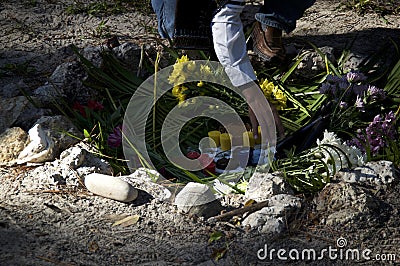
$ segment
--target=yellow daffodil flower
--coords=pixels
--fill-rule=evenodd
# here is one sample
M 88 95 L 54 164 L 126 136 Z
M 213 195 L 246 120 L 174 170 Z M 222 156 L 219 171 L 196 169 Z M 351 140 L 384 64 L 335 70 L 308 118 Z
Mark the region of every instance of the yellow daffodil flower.
M 264 94 L 268 101 L 275 105 L 275 107 L 279 110 L 285 109 L 286 108 L 287 98 L 283 91 L 278 88 L 278 87 L 274 85 L 274 83 L 267 80 L 262 79 L 260 83 L 260 86 Z

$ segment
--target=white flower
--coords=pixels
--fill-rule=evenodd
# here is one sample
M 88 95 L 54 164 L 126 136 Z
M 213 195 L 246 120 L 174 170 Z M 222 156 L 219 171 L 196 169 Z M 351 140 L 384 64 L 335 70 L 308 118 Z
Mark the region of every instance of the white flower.
M 325 129 L 323 139 L 321 140 L 317 139 L 317 145 L 320 146 L 322 144 L 328 144 L 333 145 L 335 146 L 340 145 L 341 141 L 336 135 L 336 134 L 332 132 L 329 132 L 326 130 Z
M 322 153 L 323 159 L 327 165 L 330 172 L 333 172 L 333 169 L 336 172 L 344 168 L 346 168 L 364 165 L 366 158 L 358 148 L 354 146 L 349 146 L 342 142 L 342 141 L 335 133 L 325 130 L 323 140 L 317 140 L 318 148 L 319 153 Z M 326 146 L 325 145 L 331 145 L 336 147 L 334 148 Z
M 220 194 L 225 195 L 233 192 L 233 190 L 229 185 L 230 185 L 233 186 L 236 184 L 233 182 L 228 182 L 229 186 L 226 184 L 217 179 L 215 179 L 213 183 L 213 188 Z

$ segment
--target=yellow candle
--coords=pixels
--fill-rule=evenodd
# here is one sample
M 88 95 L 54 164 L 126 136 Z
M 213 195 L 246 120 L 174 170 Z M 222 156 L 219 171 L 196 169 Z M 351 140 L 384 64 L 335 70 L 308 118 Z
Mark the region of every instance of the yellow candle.
M 223 151 L 230 150 L 231 148 L 231 138 L 229 134 L 227 133 L 224 133 L 220 134 L 220 140 L 221 148 Z
M 208 136 L 214 141 L 216 146 L 215 147 L 221 146 L 220 145 L 220 135 L 221 135 L 220 131 L 210 131 L 209 133 L 208 131 Z M 210 142 L 210 146 L 213 147 L 214 147 L 214 145 L 211 140 Z
M 254 139 L 253 132 L 249 131 L 247 131 L 243 133 L 243 146 L 245 147 L 249 147 L 254 148 L 255 141 Z
M 255 144 L 261 144 L 261 128 L 262 127 L 258 126 L 258 137 L 259 138 L 255 139 Z

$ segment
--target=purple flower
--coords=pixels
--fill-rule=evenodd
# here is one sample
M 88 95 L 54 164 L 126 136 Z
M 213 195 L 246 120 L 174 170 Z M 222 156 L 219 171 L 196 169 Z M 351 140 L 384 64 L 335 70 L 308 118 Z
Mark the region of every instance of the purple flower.
M 364 108 L 364 103 L 363 99 L 359 96 L 357 96 L 357 98 L 355 102 L 355 106 L 358 108 L 362 108 L 360 109 Z
M 342 109 L 346 109 L 348 107 L 348 103 L 343 101 L 342 100 L 339 104 L 339 107 Z
M 346 143 L 355 146 L 364 152 L 365 152 L 365 145 L 369 144 L 370 150 L 373 155 L 377 155 L 381 149 L 387 146 L 387 141 L 396 139 L 396 135 L 397 133 L 394 125 L 395 119 L 395 114 L 391 111 L 383 117 L 382 115 L 375 116 L 372 122 L 368 126 L 365 130 L 365 133 L 363 133 L 359 130 L 356 138 L 354 138 Z
M 373 86 L 369 85 L 367 91 L 369 95 L 370 95 L 373 100 L 377 100 L 384 99 L 386 95 L 385 94 L 384 90 L 381 89 L 376 87 L 377 86 Z
M 347 73 L 346 77 L 348 82 L 353 83 L 360 81 L 364 81 L 366 79 L 365 75 L 359 72 L 351 72 Z
M 381 115 L 377 114 L 379 115 L 376 115 L 371 123 L 374 124 L 380 123 L 382 120 Z
M 118 126 L 114 128 L 112 133 L 109 134 L 107 141 L 108 146 L 113 148 L 117 148 L 117 147 L 121 146 L 122 142 L 122 125 L 118 125 Z

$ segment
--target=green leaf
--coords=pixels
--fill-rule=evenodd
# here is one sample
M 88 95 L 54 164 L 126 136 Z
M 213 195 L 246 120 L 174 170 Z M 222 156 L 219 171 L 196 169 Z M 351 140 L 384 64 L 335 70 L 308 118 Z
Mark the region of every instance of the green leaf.
M 84 129 L 83 132 L 85 138 L 90 139 L 91 139 L 91 136 L 87 129 Z
M 210 234 L 210 236 L 208 240 L 208 244 L 212 244 L 211 243 L 220 239 L 223 237 L 223 233 L 219 231 L 214 231 L 214 232 Z

